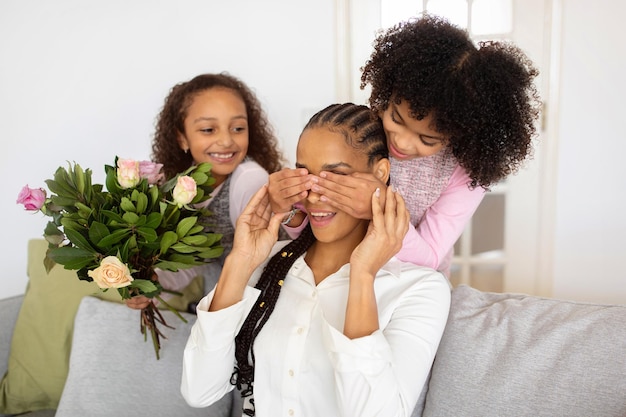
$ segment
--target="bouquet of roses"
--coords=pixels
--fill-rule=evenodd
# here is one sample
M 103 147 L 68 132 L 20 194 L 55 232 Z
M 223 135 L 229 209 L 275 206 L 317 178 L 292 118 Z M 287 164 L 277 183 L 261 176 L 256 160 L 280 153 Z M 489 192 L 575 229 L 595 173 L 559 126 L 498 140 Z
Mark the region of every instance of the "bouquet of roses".
M 100 184 L 92 184 L 90 169 L 84 170 L 76 163 L 57 169 L 53 179 L 45 180 L 51 195 L 41 188 L 32 189 L 25 185 L 17 199 L 29 211 L 40 211 L 51 218 L 44 230 L 44 236 L 49 245 L 44 262 L 47 272 L 56 264 L 62 264 L 65 269 L 76 270 L 78 279 L 95 282 L 104 291 L 115 287 L 123 300 L 140 295 L 157 300 L 185 320 L 159 296 L 165 289 L 159 284 L 155 269 L 175 271 L 201 264 L 222 254 L 223 249 L 219 244 L 220 234 L 208 233 L 202 220 L 211 214 L 201 204 L 209 198 L 215 180 L 210 173 L 211 165 L 206 163 L 191 167 L 168 181 L 163 180 L 162 165 L 146 161 L 137 161 L 115 157 L 115 166 L 105 165 L 106 189 Z M 141 330 L 145 338 L 151 333 L 157 360 L 159 356 L 161 331 L 156 327 L 158 323 L 169 327 L 154 304 L 150 302 L 141 312 Z

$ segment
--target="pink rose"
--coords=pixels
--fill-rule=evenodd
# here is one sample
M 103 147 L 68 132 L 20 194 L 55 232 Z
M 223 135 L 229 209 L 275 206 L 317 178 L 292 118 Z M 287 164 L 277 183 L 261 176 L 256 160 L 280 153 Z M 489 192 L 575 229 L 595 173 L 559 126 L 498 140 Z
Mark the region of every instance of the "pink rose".
M 101 288 L 120 288 L 130 285 L 133 280 L 129 268 L 124 264 L 115 256 L 106 256 L 101 262 L 99 267 L 93 270 L 88 271 L 89 277 L 93 278 L 97 285 Z
M 148 183 L 152 185 L 157 184 L 164 179 L 164 175 L 161 171 L 163 164 L 151 162 L 152 161 L 140 161 L 139 164 L 139 176 L 143 179 L 147 179 Z
M 36 211 L 40 210 L 43 206 L 45 202 L 46 198 L 46 191 L 41 188 L 35 189 L 29 188 L 27 184 L 21 190 L 18 196 L 16 203 L 23 204 L 25 209 L 29 211 Z
M 126 189 L 131 188 L 137 185 L 141 180 L 139 172 L 139 162 L 131 159 L 121 159 L 121 158 L 117 160 L 117 178 L 119 183 L 122 188 Z
M 187 176 L 181 176 L 177 178 L 177 183 L 173 191 L 173 200 L 177 203 L 179 207 L 190 203 L 197 194 L 197 188 L 196 183 L 191 177 Z

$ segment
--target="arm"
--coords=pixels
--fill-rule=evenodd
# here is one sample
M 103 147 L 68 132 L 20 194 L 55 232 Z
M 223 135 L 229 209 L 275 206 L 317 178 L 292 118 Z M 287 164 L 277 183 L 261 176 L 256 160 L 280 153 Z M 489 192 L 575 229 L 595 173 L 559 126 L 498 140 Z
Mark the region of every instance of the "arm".
M 463 231 L 467 223 L 484 197 L 485 191 L 481 187 L 471 190 L 467 186 L 469 177 L 463 168 L 457 166 L 450 179 L 449 184 L 437 200 L 426 212 L 416 228 L 411 228 L 405 237 L 402 247 L 396 256 L 400 260 L 440 270 L 443 261 Z
M 277 238 L 281 218 L 285 213 L 272 214 L 267 193 L 267 187 L 263 185 L 252 198 L 237 221 L 232 251 L 227 257 L 218 282 L 213 293 L 203 299 L 197 308 L 198 320 L 194 325 L 183 356 L 183 375 L 181 385 L 181 393 L 189 404 L 195 406 L 205 406 L 214 402 L 231 389 L 229 380 L 233 370 L 234 358 L 234 339 L 242 324 L 248 311 L 258 296 L 258 291 L 247 286 L 252 274 L 267 258 Z
M 412 280 L 411 284 L 402 292 L 392 307 L 389 321 L 381 324 L 382 328 L 367 336 L 351 340 L 330 325 L 324 326 L 324 339 L 334 368 L 338 403 L 343 416 L 355 416 L 366 417 L 383 415 L 391 417 L 410 417 L 430 371 L 446 322 L 450 304 L 450 288 L 444 276 L 432 270 L 403 264 L 402 276 L 391 279 Z
M 350 279 L 348 297 L 344 327 L 344 334 L 351 339 L 366 336 L 379 329 L 378 312 L 374 287 L 374 278 L 378 272 L 400 248 L 404 236 L 409 226 L 409 214 L 400 195 L 394 192 L 390 186 L 386 191 L 385 209 L 383 214 L 380 189 L 376 189 L 371 198 L 371 202 L 373 217 L 365 237 L 352 253 L 350 260 Z

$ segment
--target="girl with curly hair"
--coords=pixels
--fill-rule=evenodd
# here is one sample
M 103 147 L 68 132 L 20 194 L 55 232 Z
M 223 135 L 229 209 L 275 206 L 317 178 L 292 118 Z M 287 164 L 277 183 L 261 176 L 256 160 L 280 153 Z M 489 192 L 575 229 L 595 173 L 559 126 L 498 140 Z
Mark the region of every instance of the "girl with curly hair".
M 277 233 L 286 212 L 272 213 L 268 192 L 265 186 L 252 199 L 237 222 L 234 244 L 215 289 L 200 302 L 197 309 L 198 318 L 192 329 L 184 352 L 181 392 L 191 406 L 206 407 L 237 387 L 243 394 L 243 415 L 260 417 L 284 415 L 337 416 L 409 416 L 417 401 L 430 369 L 446 323 L 450 302 L 450 289 L 442 273 L 393 258 L 409 226 L 409 214 L 400 195 L 388 186 L 384 198 L 380 188 L 369 196 L 373 220 L 359 219 L 322 201 L 317 193 L 310 191 L 301 203 L 311 216 L 308 225 L 294 242 L 277 242 Z M 366 171 L 386 183 L 390 170 L 382 124 L 368 107 L 347 103 L 331 105 L 314 115 L 302 132 L 297 147 L 297 166 L 316 174 L 328 169 L 341 176 Z
M 216 180 L 208 208 L 212 214 L 208 221 L 211 232 L 222 234 L 221 242 L 224 252 L 218 261 L 176 272 L 158 271 L 159 280 L 168 290 L 178 291 L 199 274 L 204 276 L 205 288 L 211 289 L 219 275 L 219 270 L 232 246 L 235 222 L 254 193 L 268 181 L 268 175 L 281 169 L 285 162 L 277 144 L 277 140 L 258 99 L 251 89 L 237 78 L 226 72 L 211 74 L 201 74 L 188 81 L 177 84 L 171 89 L 158 116 L 152 146 L 152 158 L 154 162 L 162 164 L 162 170 L 167 180 L 195 164 L 206 162 L 212 164 L 211 173 Z M 146 300 L 136 297 L 128 305 L 140 307 Z
M 476 46 L 467 33 L 440 17 L 425 15 L 419 18 L 400 23 L 378 35 L 370 58 L 362 69 L 361 88 L 371 84 L 370 107 L 380 115 L 384 124 L 391 163 L 391 182 L 402 194 L 410 211 L 412 224 L 401 251 L 396 255 L 401 259 L 437 269 L 448 275 L 454 245 L 490 186 L 514 173 L 531 153 L 540 104 L 533 80 L 539 73 L 523 52 L 515 46 L 504 42 L 483 42 Z M 270 193 L 275 211 L 284 210 L 314 191 L 331 206 L 350 213 L 359 218 L 371 218 L 367 198 L 373 189 L 385 186 L 372 175 L 360 173 L 344 176 L 325 171 L 313 176 L 304 169 L 285 169 L 270 176 Z M 295 236 L 306 223 L 304 213 L 292 218 L 290 235 Z

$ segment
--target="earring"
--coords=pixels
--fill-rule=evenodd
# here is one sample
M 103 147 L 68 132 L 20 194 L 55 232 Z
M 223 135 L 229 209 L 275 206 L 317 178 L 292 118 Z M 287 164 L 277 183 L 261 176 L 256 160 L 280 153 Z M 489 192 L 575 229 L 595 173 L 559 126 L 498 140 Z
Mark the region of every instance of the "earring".
M 184 149 L 184 153 L 187 154 L 189 153 L 189 148 L 185 148 L 187 149 Z

